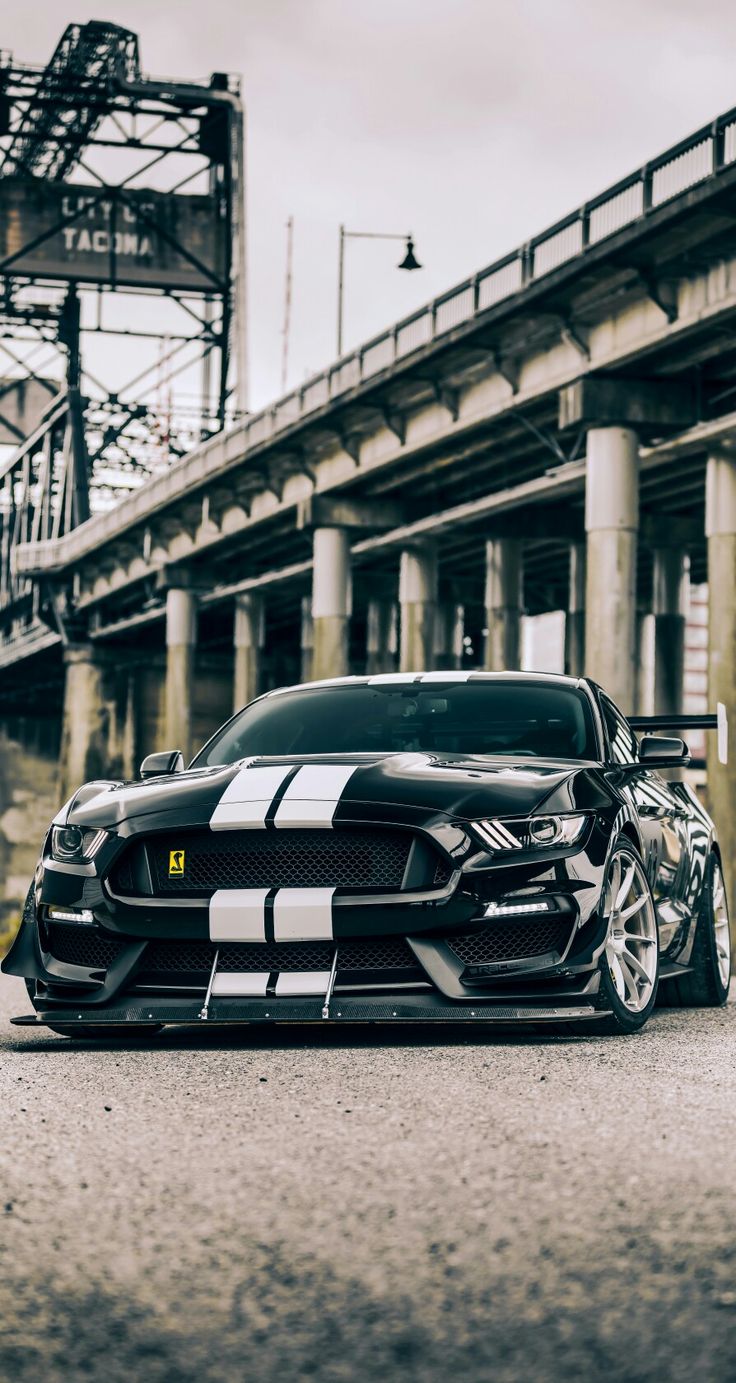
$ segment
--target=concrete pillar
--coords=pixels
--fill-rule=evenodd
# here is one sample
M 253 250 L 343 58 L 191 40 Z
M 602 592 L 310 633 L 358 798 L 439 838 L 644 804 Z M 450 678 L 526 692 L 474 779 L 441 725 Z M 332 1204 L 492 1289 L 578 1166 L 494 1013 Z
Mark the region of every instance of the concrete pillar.
M 302 683 L 311 682 L 313 675 L 314 632 L 311 596 L 305 596 L 301 598 L 300 615 L 300 679 Z
M 639 462 L 637 433 L 631 428 L 612 426 L 589 429 L 587 436 L 586 521 L 587 551 L 585 644 L 586 650 L 586 673 L 605 688 L 625 713 L 630 713 L 634 704 L 635 683 L 636 563 L 638 519 L 638 482 Z
M 105 777 L 108 771 L 106 755 L 109 726 L 109 710 L 104 693 L 104 671 L 99 655 L 91 643 L 65 647 L 64 653 L 65 672 L 60 760 L 60 788 L 62 799 L 66 800 L 83 783 L 94 778 Z
M 639 608 L 636 613 L 635 634 L 634 687 L 633 711 L 638 715 L 653 715 L 655 711 L 655 623 L 653 614 L 649 610 Z
M 399 579 L 400 623 L 400 671 L 431 671 L 434 666 L 434 648 L 437 594 L 437 560 L 435 547 L 429 545 L 403 550 L 401 554 Z
M 124 717 L 122 729 L 122 766 L 123 776 L 127 779 L 133 779 L 137 778 L 139 766 L 138 753 L 137 716 L 137 679 L 134 671 L 128 677 L 126 682 L 125 695 Z
M 454 602 L 443 602 L 438 605 L 435 630 L 434 662 L 437 669 L 458 670 L 462 668 L 464 647 L 464 605 Z
M 521 666 L 521 623 L 523 604 L 523 592 L 522 543 L 517 538 L 497 538 L 486 543 L 486 572 L 485 601 L 487 632 L 485 646 L 485 668 L 492 671 L 514 670 Z
M 314 635 L 313 664 L 312 674 L 315 680 L 345 675 L 349 672 L 349 655 L 348 642 L 351 605 L 351 586 L 349 534 L 347 529 L 335 527 L 316 527 L 313 533 L 313 574 L 312 611 Z
M 262 597 L 253 593 L 243 593 L 235 597 L 233 634 L 234 650 L 233 707 L 236 712 L 254 699 L 260 692 L 261 656 L 264 640 L 264 611 Z
M 167 653 L 165 699 L 165 744 L 160 748 L 181 749 L 186 764 L 191 756 L 192 732 L 192 703 L 196 630 L 196 594 L 188 588 L 170 588 L 166 596 L 166 641 Z
M 708 799 L 718 831 L 731 910 L 732 937 L 736 938 L 736 750 L 736 460 L 729 456 L 715 455 L 708 459 L 706 490 L 706 530 L 708 549 L 709 620 L 708 663 L 709 711 L 715 711 L 719 701 L 725 705 L 729 722 L 729 762 L 725 765 L 719 764 L 715 733 L 707 734 Z
M 683 550 L 673 547 L 656 547 L 653 552 L 654 675 L 654 712 L 661 714 L 681 714 L 683 709 L 685 633 L 689 584 L 689 557 Z
M 578 677 L 584 675 L 585 669 L 585 544 L 576 542 L 569 545 L 569 573 L 568 604 L 565 619 L 565 632 L 564 665 L 566 674 Z
M 398 643 L 398 615 L 396 602 L 384 599 L 370 599 L 367 606 L 366 653 L 366 672 L 371 675 L 395 671 Z

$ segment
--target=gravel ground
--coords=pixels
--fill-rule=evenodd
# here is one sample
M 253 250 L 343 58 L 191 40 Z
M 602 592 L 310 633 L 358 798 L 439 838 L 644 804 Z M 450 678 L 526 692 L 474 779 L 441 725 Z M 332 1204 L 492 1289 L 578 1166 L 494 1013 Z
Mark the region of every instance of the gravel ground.
M 736 1139 L 734 1124 L 736 1005 L 722 1011 L 660 1012 L 636 1038 L 466 1037 L 458 1030 L 272 1030 L 266 1034 L 172 1031 L 148 1045 L 82 1044 L 7 1025 L 9 1013 L 29 1010 L 20 981 L 0 978 L 0 1377 L 18 1383 L 75 1379 L 156 1383 L 282 1380 L 494 1380 L 732 1380 L 736 1375 Z

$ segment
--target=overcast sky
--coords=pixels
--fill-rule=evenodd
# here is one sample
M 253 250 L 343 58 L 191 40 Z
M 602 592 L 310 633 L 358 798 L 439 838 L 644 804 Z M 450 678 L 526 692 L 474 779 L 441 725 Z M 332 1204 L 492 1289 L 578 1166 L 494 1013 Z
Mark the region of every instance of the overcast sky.
M 296 385 L 335 356 L 338 228 L 414 233 L 422 273 L 397 273 L 400 246 L 358 241 L 349 245 L 346 281 L 346 348 L 356 344 L 502 254 L 736 102 L 736 5 L 727 0 L 457 0 L 181 0 L 96 0 L 95 4 L 36 0 L 3 8 L 0 41 L 21 62 L 47 61 L 66 22 L 107 17 L 138 32 L 146 73 L 204 79 L 215 69 L 241 73 L 248 112 L 248 179 L 251 405 L 257 408 L 279 394 L 287 216 L 295 220 L 294 291 L 289 383 Z

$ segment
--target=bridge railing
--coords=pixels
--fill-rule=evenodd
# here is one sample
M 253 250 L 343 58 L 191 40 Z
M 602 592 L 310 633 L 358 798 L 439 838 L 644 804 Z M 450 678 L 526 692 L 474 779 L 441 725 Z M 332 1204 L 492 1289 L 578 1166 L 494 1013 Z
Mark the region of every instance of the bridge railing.
M 49 403 L 38 427 L 0 466 L 0 610 L 12 609 L 14 615 L 23 618 L 34 612 L 38 602 L 32 581 L 16 568 L 14 554 L 23 544 L 42 543 L 67 531 L 70 525 L 71 504 L 67 478 L 69 469 L 63 443 L 68 411 L 67 395 L 61 393 Z

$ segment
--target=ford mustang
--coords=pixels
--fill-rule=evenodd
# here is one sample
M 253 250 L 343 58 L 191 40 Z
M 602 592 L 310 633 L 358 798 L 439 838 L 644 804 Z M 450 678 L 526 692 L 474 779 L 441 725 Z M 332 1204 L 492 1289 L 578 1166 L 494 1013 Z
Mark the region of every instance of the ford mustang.
M 577 1024 L 622 1035 L 642 1029 L 657 1000 L 674 1005 L 722 1005 L 730 977 L 729 923 L 720 852 L 713 822 L 681 773 L 689 754 L 682 739 L 650 732 L 700 726 L 719 729 L 719 752 L 726 752 L 723 716 L 628 719 L 593 681 L 544 674 L 436 672 L 345 678 L 272 691 L 254 701 L 217 732 L 186 769 L 178 751 L 151 754 L 141 766 L 141 782 L 95 781 L 80 787 L 48 829 L 18 935 L 1 968 L 25 979 L 35 1013 L 15 1019 L 79 1037 L 134 1031 L 148 1033 L 167 1024 L 302 1022 L 428 1022 Z

